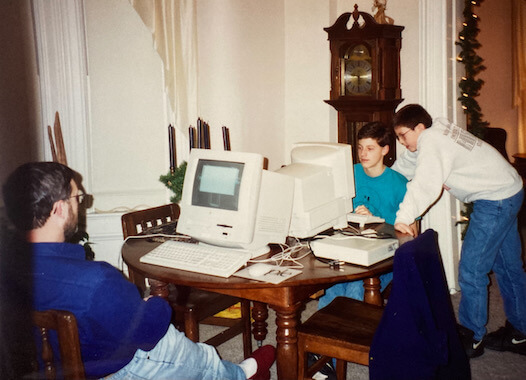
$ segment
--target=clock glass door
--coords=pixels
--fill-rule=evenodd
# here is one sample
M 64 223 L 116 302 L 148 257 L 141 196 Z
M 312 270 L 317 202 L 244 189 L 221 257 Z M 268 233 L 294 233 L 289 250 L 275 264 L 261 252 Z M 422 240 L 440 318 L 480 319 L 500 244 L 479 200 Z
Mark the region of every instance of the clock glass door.
M 341 76 L 342 80 L 342 89 L 341 93 L 350 96 L 367 96 L 372 95 L 373 86 L 372 85 L 372 58 L 369 49 L 363 44 L 359 44 L 353 46 L 348 49 L 343 59 L 341 67 L 343 71 Z

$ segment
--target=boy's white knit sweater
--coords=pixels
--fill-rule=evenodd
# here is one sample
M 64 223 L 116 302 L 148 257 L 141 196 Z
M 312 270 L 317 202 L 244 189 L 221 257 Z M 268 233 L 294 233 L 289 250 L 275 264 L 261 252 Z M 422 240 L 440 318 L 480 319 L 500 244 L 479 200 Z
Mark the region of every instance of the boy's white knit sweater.
M 424 213 L 439 197 L 443 187 L 458 199 L 463 202 L 469 203 L 477 200 L 501 200 L 512 196 L 522 189 L 522 179 L 510 163 L 492 146 L 443 118 L 434 119 L 433 125 L 420 134 L 417 141 L 417 149 L 414 153 L 407 150 L 403 152 L 394 164 L 392 168 L 407 177 L 410 181 L 407 186 L 407 191 L 396 217 L 396 223 L 411 224 L 416 218 Z

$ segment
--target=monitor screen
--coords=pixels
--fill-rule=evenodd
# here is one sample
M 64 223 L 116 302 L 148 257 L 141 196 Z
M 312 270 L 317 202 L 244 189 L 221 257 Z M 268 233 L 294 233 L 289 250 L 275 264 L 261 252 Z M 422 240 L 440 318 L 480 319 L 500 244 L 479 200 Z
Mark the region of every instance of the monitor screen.
M 199 161 L 196 171 L 195 179 L 193 187 L 192 200 L 192 205 L 238 211 L 240 186 L 244 167 L 243 163 L 236 162 L 205 160 L 204 159 Z

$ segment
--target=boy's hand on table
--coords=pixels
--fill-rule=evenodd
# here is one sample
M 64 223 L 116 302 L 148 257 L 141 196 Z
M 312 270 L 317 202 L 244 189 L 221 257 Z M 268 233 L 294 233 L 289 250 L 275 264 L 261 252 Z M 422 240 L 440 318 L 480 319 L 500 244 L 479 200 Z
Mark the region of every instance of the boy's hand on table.
M 419 222 L 418 224 L 416 220 L 415 222 L 408 226 L 413 230 L 413 237 L 417 236 L 419 233 Z
M 395 229 L 396 230 L 406 234 L 408 234 L 414 237 L 416 236 L 416 232 L 415 229 L 408 225 L 403 223 L 395 223 L 394 227 Z M 411 225 L 414 226 L 414 225 L 415 224 Z
M 360 205 L 359 207 L 358 205 L 354 211 L 354 213 L 362 215 L 372 215 L 372 214 L 364 205 Z

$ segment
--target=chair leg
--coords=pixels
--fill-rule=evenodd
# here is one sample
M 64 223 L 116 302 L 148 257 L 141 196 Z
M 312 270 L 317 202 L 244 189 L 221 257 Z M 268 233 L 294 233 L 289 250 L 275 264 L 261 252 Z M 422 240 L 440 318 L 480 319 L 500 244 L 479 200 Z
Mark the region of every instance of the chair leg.
M 187 337 L 194 342 L 199 342 L 199 328 L 198 323 L 193 313 L 187 312 L 186 312 L 184 316 L 184 332 Z
M 308 365 L 308 361 L 307 354 L 305 351 L 305 343 L 301 337 L 300 335 L 298 338 L 297 344 L 298 348 L 298 380 L 304 380 L 307 371 Z
M 252 344 L 251 327 L 250 300 L 241 299 L 241 315 L 243 326 L 243 331 L 242 335 L 243 341 L 244 359 L 248 358 L 252 353 Z
M 337 359 L 336 362 L 336 374 L 337 380 L 346 380 L 347 367 L 347 363 L 345 360 Z

